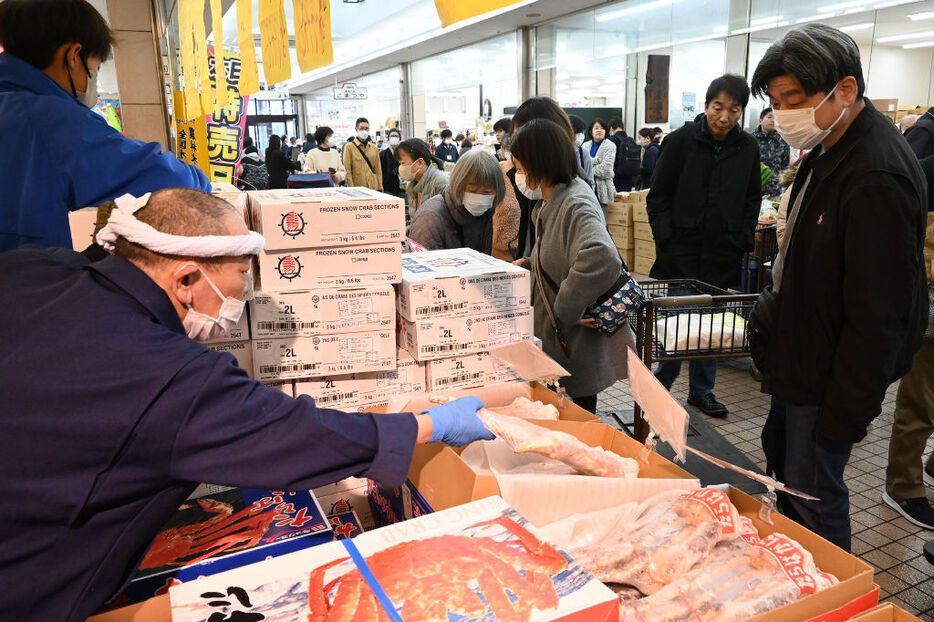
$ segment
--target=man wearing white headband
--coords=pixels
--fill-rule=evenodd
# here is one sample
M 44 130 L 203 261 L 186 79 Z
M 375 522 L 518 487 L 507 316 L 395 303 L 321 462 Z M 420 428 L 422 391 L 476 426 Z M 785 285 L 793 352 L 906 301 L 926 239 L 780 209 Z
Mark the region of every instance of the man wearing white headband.
M 90 264 L 79 252 L 25 246 L 0 255 L 0 286 L 6 304 L 0 306 L 0 396 L 0 424 L 0 599 L 4 619 L 82 621 L 121 589 L 153 537 L 200 481 L 261 489 L 304 490 L 358 475 L 397 485 L 405 480 L 415 443 L 440 441 L 458 445 L 492 437 L 475 414 L 481 404 L 475 397 L 454 401 L 420 415 L 348 413 L 318 408 L 310 397 L 294 399 L 249 378 L 230 354 L 214 352 L 197 342 L 221 333 L 238 320 L 250 288 L 250 257 L 263 249 L 262 236 L 249 232 L 238 213 L 224 201 L 195 190 L 174 188 L 140 198 L 121 197 L 97 240 L 115 255 Z

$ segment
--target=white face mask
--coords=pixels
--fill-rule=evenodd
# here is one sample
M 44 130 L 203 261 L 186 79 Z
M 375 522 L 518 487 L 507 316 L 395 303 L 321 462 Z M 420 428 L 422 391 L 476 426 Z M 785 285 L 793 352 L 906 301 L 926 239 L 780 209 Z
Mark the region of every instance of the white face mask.
M 466 210 L 473 216 L 481 216 L 492 208 L 495 197 L 494 195 L 488 195 L 466 192 L 463 194 L 463 204 Z
M 220 298 L 222 302 L 218 317 L 214 318 L 206 314 L 195 311 L 191 305 L 186 305 L 188 312 L 183 320 L 183 325 L 189 338 L 202 342 L 226 336 L 230 330 L 234 328 L 241 318 L 245 305 L 245 301 L 229 296 L 225 297 L 219 289 L 201 268 L 196 266 L 206 281 Z
M 540 187 L 535 189 L 528 188 L 526 181 L 526 174 L 516 172 L 515 179 L 516 185 L 522 194 L 528 199 L 533 200 L 543 199 L 542 191 Z
M 400 143 L 400 138 L 397 136 L 390 136 L 388 140 L 390 146 L 395 147 Z
M 444 142 L 447 145 L 452 145 L 454 141 L 452 139 L 448 138 L 449 139 L 445 139 Z
M 357 132 L 357 136 L 359 140 L 364 141 L 368 139 L 369 135 L 369 131 L 367 130 L 360 130 Z
M 774 110 L 776 129 L 782 137 L 792 148 L 805 150 L 812 149 L 828 136 L 836 125 L 844 116 L 846 109 L 842 111 L 835 121 L 826 129 L 821 129 L 817 124 L 815 118 L 816 111 L 831 97 L 837 86 L 835 86 L 831 91 L 817 106 L 790 110 Z
M 577 133 L 575 136 L 575 142 L 578 147 L 579 147 L 583 144 L 585 136 L 583 133 Z

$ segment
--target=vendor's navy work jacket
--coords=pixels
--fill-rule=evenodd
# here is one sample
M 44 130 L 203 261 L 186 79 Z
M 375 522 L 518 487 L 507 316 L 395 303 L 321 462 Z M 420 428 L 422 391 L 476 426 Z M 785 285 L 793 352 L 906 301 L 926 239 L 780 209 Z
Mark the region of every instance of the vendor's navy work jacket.
M 295 399 L 250 379 L 230 354 L 214 352 L 187 337 L 168 295 L 136 266 L 116 255 L 90 265 L 73 251 L 26 246 L 0 254 L 0 289 L 5 295 L 0 309 L 0 501 L 0 619 L 21 621 L 81 621 L 120 590 L 156 533 L 200 481 L 263 489 L 304 490 L 352 476 L 367 476 L 395 486 L 405 481 L 418 428 L 412 414 L 370 415 L 318 409 L 310 397 Z
M 179 160 L 173 155 L 163 153 L 159 144 L 129 139 L 110 127 L 102 117 L 84 106 L 43 72 L 8 52 L 0 53 L 0 187 L 0 251 L 11 249 L 23 244 L 72 247 L 67 211 L 97 205 L 127 193 L 137 196 L 166 187 L 190 187 L 210 192 L 211 185 L 202 171 Z

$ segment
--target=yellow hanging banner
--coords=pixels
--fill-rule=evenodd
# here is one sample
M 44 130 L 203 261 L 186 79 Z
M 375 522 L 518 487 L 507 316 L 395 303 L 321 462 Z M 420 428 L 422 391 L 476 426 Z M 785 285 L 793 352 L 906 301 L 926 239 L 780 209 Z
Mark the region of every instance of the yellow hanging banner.
M 243 96 L 251 95 L 259 91 L 259 82 L 258 69 L 255 51 L 255 43 L 253 35 L 253 5 L 252 0 L 236 0 L 238 42 L 240 53 L 239 93 Z
M 199 4 L 198 0 L 181 0 L 178 9 L 181 64 L 181 68 L 184 84 L 184 99 L 189 107 L 190 119 L 201 113 L 198 88 L 198 81 L 193 34 L 193 20 Z M 188 116 L 175 113 L 181 118 Z
M 283 0 L 259 0 L 259 16 L 264 74 L 268 88 L 275 84 L 288 80 L 291 76 L 291 65 L 289 51 L 289 43 L 286 18 Z
M 435 0 L 436 9 L 444 27 L 485 13 L 516 4 L 522 0 L 472 0 L 468 2 L 464 0 Z
M 211 165 L 208 154 L 208 142 L 205 118 L 200 112 L 200 103 L 197 96 L 192 100 L 187 100 L 186 96 L 180 91 L 175 91 L 174 96 L 174 108 L 176 119 L 176 155 L 180 160 L 198 167 L 207 175 L 211 176 Z M 194 102 L 195 112 L 188 104 Z
M 230 104 L 227 91 L 226 60 L 223 26 L 223 19 L 222 0 L 210 0 L 212 19 L 212 32 L 214 44 L 214 51 L 213 58 L 216 89 L 215 93 L 216 101 L 215 105 L 211 110 L 216 111 Z
M 213 112 L 215 103 L 214 90 L 210 76 L 209 60 L 206 29 L 204 21 L 204 0 L 193 1 L 192 30 L 200 93 L 202 111 L 206 114 Z
M 302 73 L 331 64 L 333 60 L 333 49 L 331 35 L 331 23 L 330 0 L 293 0 L 295 37 L 296 52 L 300 69 Z

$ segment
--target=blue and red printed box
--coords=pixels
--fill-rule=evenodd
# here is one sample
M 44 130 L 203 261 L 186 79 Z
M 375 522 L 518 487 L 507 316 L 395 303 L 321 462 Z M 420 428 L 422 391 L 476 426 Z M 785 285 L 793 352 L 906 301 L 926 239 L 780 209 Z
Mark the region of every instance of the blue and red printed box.
M 127 588 L 108 608 L 114 608 L 141 601 L 163 593 L 173 584 L 215 574 L 302 549 L 333 541 L 332 522 L 326 517 L 314 495 L 309 491 L 289 492 L 234 488 L 186 501 L 156 537 Z
M 435 512 L 409 479 L 400 487 L 389 487 L 370 480 L 368 486 L 367 494 L 372 513 L 375 521 L 378 526 L 382 527 Z

